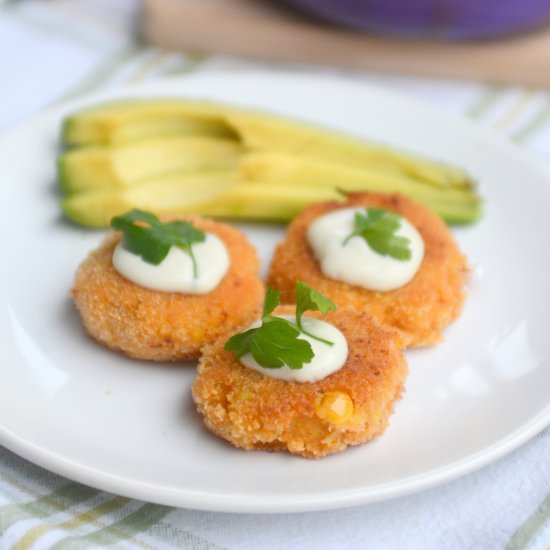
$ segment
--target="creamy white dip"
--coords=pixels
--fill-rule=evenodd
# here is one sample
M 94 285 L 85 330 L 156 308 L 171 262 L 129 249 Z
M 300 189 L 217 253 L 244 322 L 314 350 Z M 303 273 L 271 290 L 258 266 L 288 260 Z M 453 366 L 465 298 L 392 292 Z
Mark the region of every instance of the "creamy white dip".
M 258 364 L 250 353 L 244 354 L 239 360 L 245 366 L 273 378 L 289 381 L 306 382 L 315 382 L 323 379 L 342 368 L 347 359 L 348 353 L 347 340 L 340 330 L 326 322 L 305 316 L 301 318 L 303 329 L 318 337 L 333 342 L 332 346 L 326 344 L 301 333 L 298 337 L 309 342 L 314 354 L 314 358 L 300 369 L 291 369 L 286 365 L 279 368 L 266 368 Z M 293 322 L 296 318 L 289 316 L 279 316 Z M 260 322 L 256 322 L 251 328 L 260 327 Z
M 421 264 L 424 256 L 424 242 L 418 230 L 405 218 L 401 217 L 401 225 L 395 234 L 406 238 L 410 241 L 411 256 L 410 260 L 399 260 L 392 257 L 382 255 L 372 249 L 363 237 L 355 236 L 343 243 L 353 230 L 355 214 L 359 212 L 365 213 L 365 208 L 342 208 L 321 216 L 312 222 L 307 231 L 307 238 L 316 258 L 319 262 L 322 273 L 327 277 L 354 285 L 377 291 L 390 291 L 405 285 L 413 279 Z
M 197 276 L 194 278 L 192 258 L 188 253 L 176 246 L 172 246 L 168 254 L 160 264 L 154 265 L 146 262 L 139 256 L 125 249 L 121 243 L 115 248 L 112 259 L 114 268 L 124 277 L 141 286 L 155 290 L 169 292 L 177 292 L 189 294 L 205 294 L 217 287 L 229 269 L 230 262 L 229 255 L 223 242 L 216 236 L 210 233 L 205 233 L 206 237 L 203 242 L 193 244 L 192 249 L 197 265 Z

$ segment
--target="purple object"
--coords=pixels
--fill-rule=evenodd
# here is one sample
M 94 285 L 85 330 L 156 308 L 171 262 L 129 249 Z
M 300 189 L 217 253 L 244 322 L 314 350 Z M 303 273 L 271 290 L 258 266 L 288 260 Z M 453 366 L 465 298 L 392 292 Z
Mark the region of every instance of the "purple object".
M 413 36 L 465 39 L 469 38 L 494 37 L 526 30 L 550 22 L 550 0 L 284 0 L 289 4 L 293 5 L 308 13 L 325 20 L 359 29 Z

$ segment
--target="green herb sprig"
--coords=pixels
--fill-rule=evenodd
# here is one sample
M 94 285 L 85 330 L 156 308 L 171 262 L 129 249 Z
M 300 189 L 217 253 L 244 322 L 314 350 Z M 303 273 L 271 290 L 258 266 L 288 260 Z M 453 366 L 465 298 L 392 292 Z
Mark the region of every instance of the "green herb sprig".
M 385 256 L 389 256 L 401 261 L 409 260 L 411 257 L 410 239 L 402 236 L 396 235 L 396 231 L 400 228 L 401 222 L 400 216 L 392 212 L 376 207 L 369 207 L 365 209 L 365 213 L 360 212 L 356 212 L 354 220 L 354 226 L 352 231 L 345 239 L 342 243 L 344 247 L 352 237 L 358 236 L 364 239 L 370 248 L 379 254 Z
M 296 325 L 302 333 L 316 340 L 331 346 L 333 343 L 312 334 L 305 330 L 302 325 L 302 317 L 304 312 L 308 310 L 313 311 L 319 311 L 325 315 L 331 310 L 336 310 L 335 304 L 330 300 L 317 291 L 313 289 L 301 281 L 297 281 L 296 286 Z
M 308 310 L 317 310 L 325 314 L 330 310 L 336 310 L 334 303 L 299 280 L 296 287 L 296 323 L 272 315 L 273 311 L 280 302 L 280 292 L 268 286 L 264 303 L 260 326 L 232 336 L 225 345 L 225 350 L 233 351 L 238 358 L 249 352 L 257 363 L 266 368 L 280 368 L 286 364 L 291 369 L 300 369 L 314 358 L 314 353 L 310 343 L 306 340 L 299 338 L 300 334 L 305 334 L 331 347 L 333 343 L 313 335 L 303 329 L 302 322 L 303 313 Z
M 157 266 L 164 260 L 172 246 L 177 246 L 190 256 L 193 267 L 193 277 L 197 278 L 198 270 L 196 259 L 193 252 L 192 245 L 204 241 L 206 237 L 205 233 L 195 227 L 189 222 L 181 220 L 176 220 L 164 223 L 159 220 L 154 214 L 138 209 L 134 209 L 124 214 L 111 219 L 111 228 L 122 231 L 122 246 L 127 250 L 139 256 L 146 262 Z

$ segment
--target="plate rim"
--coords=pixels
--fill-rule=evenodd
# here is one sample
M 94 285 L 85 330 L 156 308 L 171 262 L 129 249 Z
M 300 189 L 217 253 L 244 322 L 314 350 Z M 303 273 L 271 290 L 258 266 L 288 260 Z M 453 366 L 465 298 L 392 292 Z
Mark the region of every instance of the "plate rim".
M 312 512 L 345 508 L 395 499 L 430 489 L 477 471 L 512 452 L 544 430 L 550 423 L 550 404 L 529 422 L 491 446 L 468 457 L 436 469 L 427 474 L 420 474 L 397 481 L 371 486 L 368 491 L 358 489 L 323 495 L 312 495 L 289 501 L 282 497 L 271 497 L 267 503 L 260 497 L 240 496 L 168 489 L 162 486 L 119 477 L 71 461 L 62 456 L 40 447 L 0 426 L 0 442 L 5 448 L 39 466 L 73 481 L 107 492 L 160 505 L 214 512 L 274 514 Z M 3 439 L 6 435 L 9 439 L 7 444 Z

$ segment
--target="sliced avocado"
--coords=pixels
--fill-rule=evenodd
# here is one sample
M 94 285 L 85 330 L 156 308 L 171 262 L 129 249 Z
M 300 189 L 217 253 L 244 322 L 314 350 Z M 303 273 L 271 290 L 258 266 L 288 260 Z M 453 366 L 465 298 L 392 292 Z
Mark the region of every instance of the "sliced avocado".
M 93 190 L 69 195 L 62 203 L 62 207 L 68 217 L 75 222 L 92 227 L 107 227 L 112 217 L 135 207 L 161 214 L 176 213 L 194 213 L 207 216 L 238 219 L 286 222 L 292 219 L 311 203 L 329 200 L 344 200 L 345 195 L 335 187 L 300 186 L 282 182 L 243 181 L 238 174 L 231 172 L 221 172 L 216 174 L 210 173 L 201 174 L 175 175 L 126 188 Z M 480 205 L 431 203 L 425 200 L 424 204 L 434 210 L 450 223 L 469 223 L 478 218 L 480 213 Z
M 453 166 L 427 159 L 336 131 L 271 115 L 233 109 L 223 114 L 225 121 L 241 139 L 244 145 L 253 150 L 289 153 L 303 157 L 329 161 L 366 169 L 377 167 L 395 170 L 435 186 L 473 188 L 473 181 L 465 171 Z
M 245 180 L 207 202 L 193 205 L 189 211 L 205 216 L 251 220 L 289 222 L 307 206 L 316 202 L 332 200 L 345 200 L 346 191 L 353 193 L 352 189 L 342 190 L 332 186 L 303 186 L 286 182 L 258 181 L 253 182 Z M 478 220 L 482 214 L 482 207 L 480 203 L 464 204 L 452 202 L 439 202 L 427 199 L 418 201 L 443 218 L 447 223 L 460 225 L 471 223 Z
M 450 223 L 470 223 L 478 220 L 481 215 L 481 200 L 472 190 L 457 187 L 445 188 L 437 187 L 421 182 L 401 173 L 376 167 L 359 169 L 357 167 L 287 154 L 262 152 L 246 154 L 238 167 L 245 180 L 263 185 L 267 183 L 292 186 L 303 188 L 310 187 L 318 190 L 325 189 L 339 190 L 345 192 L 366 192 L 401 193 L 432 209 Z
M 173 172 L 202 171 L 215 171 L 235 169 L 244 151 L 243 147 L 235 141 L 229 139 L 195 136 L 163 137 L 139 141 L 129 144 L 117 146 L 88 146 L 70 150 L 61 155 L 58 160 L 58 175 L 60 184 L 66 192 L 71 192 L 113 187 L 126 187 L 145 180 Z
M 122 143 L 153 136 L 198 134 L 203 135 L 230 136 L 240 140 L 244 146 L 252 150 L 282 152 L 364 168 L 382 167 L 397 171 L 436 186 L 474 188 L 474 182 L 464 170 L 329 129 L 257 111 L 240 109 L 219 104 L 188 100 L 161 99 L 157 100 L 137 100 L 107 104 L 75 113 L 65 121 L 62 136 L 66 144 Z
M 471 189 L 451 187 L 447 188 L 435 187 L 422 181 L 383 166 L 373 166 L 362 168 L 326 160 L 309 158 L 291 154 L 264 152 L 254 152 L 243 155 L 238 168 L 245 178 L 252 180 L 267 181 L 274 181 L 303 186 L 336 187 L 352 191 L 399 192 L 413 196 L 444 199 L 450 202 L 455 201 L 459 203 L 474 203 L 479 201 L 478 197 Z
M 234 172 L 215 172 L 210 173 L 168 176 L 126 188 L 117 188 L 93 190 L 72 194 L 63 199 L 61 207 L 68 218 L 79 224 L 91 227 L 108 227 L 112 217 L 123 213 L 132 208 L 139 208 L 153 212 L 159 215 L 173 213 L 186 213 L 195 211 L 192 206 L 209 201 L 236 185 L 238 178 Z
M 295 217 L 307 206 L 317 201 L 336 200 L 344 200 L 343 196 L 334 189 L 324 189 L 269 183 L 255 185 L 247 182 L 242 182 L 209 201 L 194 206 L 192 212 L 205 216 L 233 219 L 278 222 L 289 222 Z
M 189 211 L 206 216 L 245 220 L 252 220 L 286 222 L 290 221 L 309 205 L 316 202 L 333 200 L 344 201 L 346 196 L 335 188 L 302 186 L 283 183 L 267 182 L 242 182 L 209 201 L 205 203 L 193 205 Z M 439 204 L 424 202 L 425 206 L 437 213 L 449 223 L 458 224 L 470 223 L 480 217 L 481 209 L 479 205 L 469 205 Z
M 225 188 L 226 193 L 220 197 L 221 180 L 216 180 L 206 197 L 195 192 L 200 185 L 209 186 L 211 182 L 196 172 L 208 156 L 205 149 L 194 158 L 180 159 L 176 147 L 162 160 L 158 149 L 135 142 L 131 145 L 77 149 L 62 156 L 59 169 L 61 182 L 66 190 L 72 191 L 100 187 L 100 182 L 109 187 L 113 206 L 122 202 L 159 212 L 171 205 L 175 211 L 191 211 L 203 214 L 268 220 L 279 219 L 288 220 L 308 203 L 338 196 L 338 191 L 355 191 L 400 192 L 429 207 L 450 223 L 471 223 L 481 216 L 481 200 L 475 191 L 475 183 L 463 170 L 330 130 L 268 114 L 204 102 L 167 99 L 163 100 L 139 100 L 109 104 L 76 113 L 66 121 L 63 132 L 64 141 L 69 144 L 128 144 L 138 139 L 149 138 L 155 143 L 225 136 L 235 141 L 228 166 L 246 149 L 250 153 L 239 166 L 240 176 L 233 175 L 233 182 L 240 185 Z M 86 197 L 71 196 L 65 200 L 64 207 L 68 216 L 92 225 L 103 224 L 112 216 L 108 195 L 90 195 Z M 172 205 L 168 195 L 160 202 L 154 187 L 164 180 L 160 172 L 179 171 L 171 177 L 181 183 L 171 187 L 166 183 L 162 189 L 174 189 L 176 199 Z M 193 181 L 190 197 L 183 197 L 183 181 Z M 114 189 L 114 185 L 129 182 L 136 187 Z M 87 217 L 83 211 L 86 204 L 92 204 L 93 213 Z M 213 168 L 222 168 L 228 157 L 222 156 L 226 160 L 213 162 Z M 187 175 L 183 172 L 188 164 L 193 172 Z M 109 211 L 109 216 L 100 213 L 103 209 Z
M 62 142 L 67 145 L 79 145 L 125 143 L 137 140 L 170 135 L 203 135 L 221 137 L 234 137 L 234 133 L 221 119 L 216 108 L 209 103 L 166 99 L 160 100 L 130 100 L 108 103 L 79 111 L 65 119 L 61 132 Z

